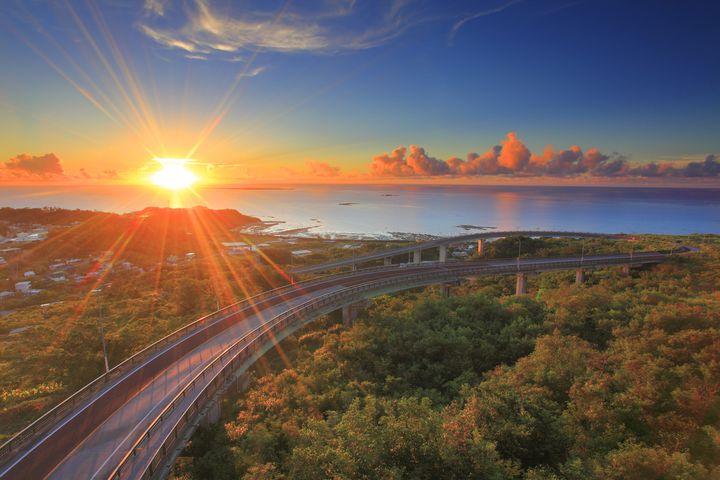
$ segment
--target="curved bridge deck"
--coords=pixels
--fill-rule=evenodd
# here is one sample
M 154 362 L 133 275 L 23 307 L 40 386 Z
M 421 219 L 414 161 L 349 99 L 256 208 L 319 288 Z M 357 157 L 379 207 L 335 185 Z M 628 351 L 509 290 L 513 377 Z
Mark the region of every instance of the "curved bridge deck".
M 274 290 L 223 309 L 179 330 L 120 364 L 51 411 L 0 448 L 0 479 L 68 478 L 157 478 L 165 474 L 202 417 L 231 383 L 261 355 L 297 329 L 321 315 L 366 298 L 420 286 L 455 281 L 466 277 L 627 265 L 637 266 L 662 262 L 669 254 L 653 252 L 647 253 L 551 258 L 503 259 L 479 262 L 433 263 L 398 265 L 331 276 Z
M 487 239 L 502 238 L 512 236 L 541 237 L 561 237 L 580 238 L 603 237 L 617 237 L 618 235 L 586 232 L 546 231 L 528 230 L 530 231 L 486 231 L 454 237 L 444 237 L 395 248 L 383 250 L 349 258 L 345 258 L 325 263 L 296 268 L 291 271 L 295 274 L 323 271 L 344 266 L 354 266 L 358 264 L 374 261 L 387 259 L 401 255 L 410 254 L 415 254 L 418 263 L 420 251 L 436 248 L 442 248 L 448 245 Z

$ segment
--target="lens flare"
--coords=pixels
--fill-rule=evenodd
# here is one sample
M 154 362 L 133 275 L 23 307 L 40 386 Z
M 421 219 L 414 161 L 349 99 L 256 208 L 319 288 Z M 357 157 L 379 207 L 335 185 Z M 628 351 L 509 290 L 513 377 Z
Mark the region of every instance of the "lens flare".
M 162 169 L 151 175 L 150 179 L 155 185 L 172 190 L 178 190 L 188 188 L 199 179 L 189 170 L 185 166 L 191 159 L 159 158 L 154 159 L 162 165 Z

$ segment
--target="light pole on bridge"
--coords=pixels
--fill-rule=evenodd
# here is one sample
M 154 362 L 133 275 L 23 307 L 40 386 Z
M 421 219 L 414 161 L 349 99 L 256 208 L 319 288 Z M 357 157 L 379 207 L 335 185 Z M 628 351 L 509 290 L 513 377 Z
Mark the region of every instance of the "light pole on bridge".
M 104 333 L 104 329 L 102 313 L 102 306 L 100 296 L 101 289 L 96 289 L 91 292 L 96 295 L 96 299 L 98 307 L 98 321 L 102 347 L 104 360 L 105 372 L 109 372 L 109 363 L 108 358 L 105 338 Z
M 520 270 L 520 265 L 521 247 L 521 237 L 518 237 L 518 252 L 517 263 L 517 267 L 518 273 Z

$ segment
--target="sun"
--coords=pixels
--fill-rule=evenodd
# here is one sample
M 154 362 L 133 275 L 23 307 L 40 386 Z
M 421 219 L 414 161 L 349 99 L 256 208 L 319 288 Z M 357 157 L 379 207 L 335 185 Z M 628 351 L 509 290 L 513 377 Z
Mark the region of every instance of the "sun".
M 151 175 L 150 179 L 155 185 L 172 190 L 178 190 L 188 188 L 199 179 L 189 170 L 185 166 L 191 159 L 163 158 L 154 159 L 162 165 L 162 169 Z

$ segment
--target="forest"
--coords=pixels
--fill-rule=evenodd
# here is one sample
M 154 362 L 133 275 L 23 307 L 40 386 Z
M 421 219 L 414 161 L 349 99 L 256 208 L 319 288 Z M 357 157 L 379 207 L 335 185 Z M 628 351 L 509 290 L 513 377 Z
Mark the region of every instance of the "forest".
M 700 253 L 679 256 L 669 263 L 635 271 L 629 277 L 614 269 L 593 271 L 585 285 L 574 285 L 572 272 L 544 273 L 531 278 L 530 296 L 514 297 L 512 277 L 482 278 L 465 283 L 446 299 L 434 287 L 376 299 L 351 328 L 344 328 L 333 315 L 310 325 L 280 345 L 281 354 L 270 355 L 250 373 L 248 389 L 224 400 L 222 422 L 199 429 L 176 466 L 177 479 L 461 479 L 720 479 L 720 242 L 717 237 L 664 238 L 700 247 Z

